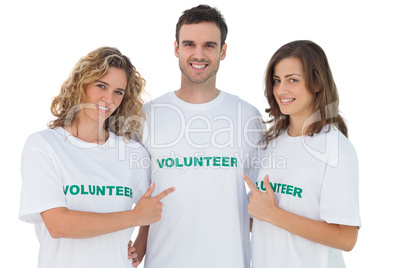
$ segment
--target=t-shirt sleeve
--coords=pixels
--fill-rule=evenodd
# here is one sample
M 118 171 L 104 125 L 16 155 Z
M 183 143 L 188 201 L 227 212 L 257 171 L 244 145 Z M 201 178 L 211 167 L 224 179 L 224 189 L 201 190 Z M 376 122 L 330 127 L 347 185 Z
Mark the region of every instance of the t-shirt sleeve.
M 264 123 L 263 124 L 263 119 L 260 113 L 255 109 L 253 116 L 249 117 L 245 124 L 243 131 L 243 135 L 245 136 L 245 141 L 250 148 L 250 151 L 246 157 L 249 157 L 249 164 L 247 172 L 248 177 L 254 182 L 256 181 L 260 166 L 261 150 L 262 152 L 264 134 L 266 131 L 266 127 Z
M 249 177 L 254 184 L 258 181 L 259 172 L 262 167 L 263 157 L 264 159 L 264 154 L 265 150 L 264 147 L 260 146 L 259 148 L 255 148 L 251 151 L 250 156 L 251 154 L 250 160 L 251 158 L 251 164 L 249 173 Z
M 139 162 L 140 163 L 142 163 L 138 166 L 136 166 L 136 170 L 134 172 L 134 179 L 139 181 L 133 195 L 133 202 L 136 204 L 150 186 L 151 182 L 151 162 L 149 154 L 146 149 L 142 147 L 141 150 L 141 158 Z
M 57 207 L 67 207 L 65 196 L 63 191 L 63 187 L 61 179 L 56 170 L 42 138 L 39 134 L 33 134 L 28 139 L 22 152 L 21 167 L 22 184 L 20 202 L 19 218 L 23 221 L 31 223 L 41 223 L 42 219 L 40 215 L 41 212 Z
M 327 169 L 325 175 L 322 188 L 321 196 L 320 215 L 321 219 L 329 223 L 346 225 L 351 226 L 357 226 L 361 227 L 361 222 L 359 208 L 359 177 L 358 160 L 356 154 L 350 154 L 341 156 L 337 159 L 336 164 L 331 165 L 327 165 Z

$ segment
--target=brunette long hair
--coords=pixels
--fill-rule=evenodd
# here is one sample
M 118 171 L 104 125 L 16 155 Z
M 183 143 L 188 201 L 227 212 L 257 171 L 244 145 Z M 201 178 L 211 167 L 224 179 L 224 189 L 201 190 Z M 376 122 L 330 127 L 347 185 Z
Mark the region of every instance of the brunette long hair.
M 282 60 L 286 58 L 295 58 L 299 59 L 303 67 L 306 84 L 306 88 L 314 95 L 313 110 L 314 115 L 319 115 L 318 120 L 307 127 L 306 135 L 312 136 L 317 133 L 321 132 L 324 126 L 328 125 L 329 129 L 334 126 L 347 137 L 348 131 L 346 124 L 343 118 L 339 113 L 339 98 L 337 89 L 326 55 L 322 48 L 312 41 L 304 40 L 294 41 L 284 45 L 275 52 L 268 64 L 265 75 L 265 96 L 270 107 L 265 110 L 269 115 L 271 119 L 266 123 L 272 123 L 272 125 L 265 134 L 265 140 L 267 144 L 290 126 L 289 116 L 282 114 L 273 94 L 273 84 L 274 86 L 273 74 L 275 66 Z M 318 87 L 318 92 L 315 91 Z

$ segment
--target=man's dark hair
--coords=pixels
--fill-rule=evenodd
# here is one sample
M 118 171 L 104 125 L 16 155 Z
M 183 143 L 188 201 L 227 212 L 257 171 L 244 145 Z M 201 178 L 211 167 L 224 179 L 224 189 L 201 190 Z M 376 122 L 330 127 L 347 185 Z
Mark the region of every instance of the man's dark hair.
M 221 34 L 221 48 L 225 44 L 226 36 L 227 38 L 228 28 L 224 18 L 220 11 L 207 5 L 200 5 L 184 11 L 182 15 L 179 19 L 176 25 L 176 40 L 179 45 L 179 32 L 182 25 L 189 24 L 195 24 L 203 22 L 212 22 L 216 24 L 220 30 Z

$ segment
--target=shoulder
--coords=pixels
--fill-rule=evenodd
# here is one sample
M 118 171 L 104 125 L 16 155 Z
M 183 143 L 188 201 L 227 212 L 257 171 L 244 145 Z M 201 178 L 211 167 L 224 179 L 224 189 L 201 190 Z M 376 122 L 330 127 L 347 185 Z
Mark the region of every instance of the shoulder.
M 327 139 L 331 142 L 339 145 L 339 150 L 340 156 L 356 156 L 356 152 L 354 147 L 350 140 L 334 126 L 333 125 L 327 135 Z
M 337 166 L 340 160 L 356 163 L 358 162 L 357 154 L 353 145 L 348 138 L 341 133 L 336 127 L 332 126 L 328 132 L 325 132 L 325 139 L 322 140 L 325 141 L 325 148 L 328 152 L 328 156 L 329 158 L 327 163 L 331 165 Z M 324 133 L 322 131 L 320 134 Z
M 50 143 L 54 140 L 58 138 L 57 137 L 61 135 L 59 127 L 55 129 L 47 129 L 36 132 L 29 135 L 25 143 L 25 148 L 43 148 L 43 150 L 46 146 L 46 144 Z
M 118 142 L 118 146 L 119 150 L 123 150 L 123 153 L 124 151 L 127 156 L 127 154 L 131 157 L 145 157 L 149 158 L 149 154 L 145 147 L 139 142 L 133 139 L 128 140 L 126 139 L 122 136 L 116 136 L 116 138 Z
M 231 94 L 223 91 L 220 92 L 225 95 L 225 102 L 230 103 L 236 104 L 238 109 L 241 109 L 242 113 L 252 114 L 256 115 L 260 115 L 260 113 L 256 107 L 246 101 L 242 99 L 236 95 Z
M 152 107 L 152 106 L 160 104 L 165 104 L 170 103 L 172 102 L 171 95 L 171 94 L 175 94 L 172 92 L 168 92 L 156 98 L 155 99 L 148 102 L 143 105 L 143 112 L 146 114 Z

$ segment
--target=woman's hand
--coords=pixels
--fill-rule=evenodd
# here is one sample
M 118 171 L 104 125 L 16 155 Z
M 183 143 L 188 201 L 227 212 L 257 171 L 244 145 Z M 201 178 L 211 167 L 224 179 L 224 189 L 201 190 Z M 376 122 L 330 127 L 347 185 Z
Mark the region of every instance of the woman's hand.
M 172 187 L 163 191 L 159 194 L 151 198 L 151 196 L 155 188 L 155 183 L 152 183 L 150 187 L 140 199 L 134 207 L 133 212 L 135 215 L 136 222 L 135 226 L 144 226 L 149 225 L 160 220 L 161 219 L 162 209 L 163 204 L 162 204 L 161 200 L 169 194 L 173 192 L 176 188 Z
M 247 184 L 251 191 L 251 193 L 249 196 L 248 213 L 255 218 L 262 221 L 271 222 L 274 218 L 274 214 L 277 209 L 279 209 L 277 201 L 274 192 L 270 186 L 269 177 L 267 174 L 264 178 L 264 184 L 267 192 L 260 191 L 249 178 L 245 175 L 241 176 Z
M 118 231 L 135 226 L 142 226 L 151 224 L 161 219 L 162 209 L 162 199 L 175 190 L 173 187 L 168 189 L 153 197 L 151 195 L 155 188 L 155 184 L 153 182 L 150 187 L 137 203 L 133 210 L 107 213 L 101 213 L 71 210 L 65 207 L 59 207 L 50 209 L 41 213 L 41 216 L 50 234 L 54 238 L 89 238 L 106 234 Z
M 275 195 L 270 185 L 268 175 L 264 177 L 265 193 L 257 189 L 257 188 L 247 176 L 243 175 L 243 178 L 251 190 L 250 199 L 248 207 L 249 214 L 259 220 L 267 222 L 272 224 L 289 232 L 309 240 L 324 245 L 346 251 L 352 250 L 356 242 L 359 228 L 356 226 L 349 226 L 337 224 L 332 224 L 303 217 L 279 208 Z

